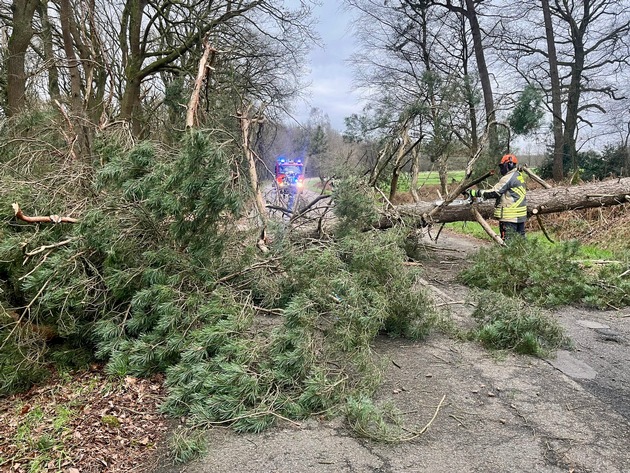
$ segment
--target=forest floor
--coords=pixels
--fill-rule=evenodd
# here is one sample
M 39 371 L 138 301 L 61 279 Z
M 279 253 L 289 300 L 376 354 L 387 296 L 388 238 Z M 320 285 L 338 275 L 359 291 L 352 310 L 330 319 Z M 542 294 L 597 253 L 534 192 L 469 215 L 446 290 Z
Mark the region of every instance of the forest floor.
M 554 357 L 546 360 L 525 356 L 490 352 L 476 343 L 437 333 L 420 342 L 379 338 L 374 345 L 374 354 L 386 362 L 385 380 L 376 397 L 377 403 L 393 403 L 403 414 L 410 439 L 396 444 L 380 443 L 357 437 L 341 419 L 313 418 L 300 423 L 284 422 L 261 434 L 236 434 L 228 428 L 216 428 L 207 433 L 208 452 L 205 457 L 186 465 L 174 465 L 167 455 L 168 432 L 177 422 L 162 417 L 157 409 L 164 396 L 162 379 L 108 379 L 96 366 L 92 372 L 57 376 L 49 383 L 22 394 L 0 399 L 0 472 L 51 471 L 69 473 L 108 472 L 204 473 L 399 472 L 630 472 L 630 309 L 615 311 L 596 311 L 568 306 L 552 313 L 573 340 L 574 350 L 557 352 Z M 472 307 L 463 303 L 469 290 L 456 282 L 456 276 L 467 263 L 468 256 L 484 242 L 445 231 L 437 243 L 427 240 L 424 278 L 439 303 L 448 305 L 455 324 L 470 328 Z

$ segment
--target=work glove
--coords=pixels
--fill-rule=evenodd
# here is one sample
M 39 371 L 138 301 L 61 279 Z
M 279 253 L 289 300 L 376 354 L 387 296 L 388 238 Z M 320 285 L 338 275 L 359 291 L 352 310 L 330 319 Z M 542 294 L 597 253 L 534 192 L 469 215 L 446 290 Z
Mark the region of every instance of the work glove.
M 483 198 L 483 191 L 475 189 L 473 189 L 469 191 L 469 193 L 470 197 L 474 199 Z

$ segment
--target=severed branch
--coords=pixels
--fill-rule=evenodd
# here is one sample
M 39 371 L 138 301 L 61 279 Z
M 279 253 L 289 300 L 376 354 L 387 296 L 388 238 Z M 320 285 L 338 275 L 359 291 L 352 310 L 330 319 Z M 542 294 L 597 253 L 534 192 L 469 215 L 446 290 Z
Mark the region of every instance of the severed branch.
M 297 219 L 301 217 L 307 213 L 312 209 L 315 204 L 322 200 L 326 199 L 330 199 L 332 196 L 328 195 L 320 195 L 312 201 L 297 214 L 296 214 L 292 216 L 290 221 L 292 222 Z M 271 206 L 266 206 L 269 207 Z M 287 209 L 282 209 L 285 210 Z
M 487 222 L 479 212 L 475 206 L 471 207 L 471 211 L 477 221 L 483 228 L 490 237 L 501 246 L 505 246 L 505 243 L 501 237 L 497 235 Z
M 249 165 L 248 168 L 251 186 L 254 193 L 254 204 L 258 214 L 260 233 L 256 246 L 264 253 L 270 251 L 266 245 L 267 241 L 267 233 L 268 219 L 264 201 L 259 184 L 256 166 L 255 154 L 250 145 L 252 124 L 261 125 L 265 120 L 263 113 L 265 107 L 264 104 L 257 113 L 252 113 L 253 104 L 245 104 L 245 110 L 238 110 L 237 115 L 241 128 L 242 136 L 242 145 L 245 156 Z
M 533 180 L 541 185 L 546 189 L 551 189 L 552 187 L 551 185 L 538 176 L 524 164 L 521 169 Z M 550 243 L 555 243 L 553 239 L 549 235 L 544 225 L 541 217 L 536 208 L 532 213 L 536 216 L 536 218 L 538 223 L 545 236 Z
M 13 203 L 12 206 L 16 217 L 19 219 L 29 223 L 47 223 L 51 222 L 56 224 L 59 223 L 77 223 L 78 219 L 70 217 L 62 217 L 57 215 L 43 216 L 34 216 L 32 217 L 24 215 L 18 203 Z
M 546 229 L 544 225 L 541 217 L 539 213 L 535 213 L 536 218 L 539 225 L 544 235 L 550 243 L 555 243 L 555 241 L 551 238 Z
M 541 185 L 546 189 L 551 189 L 552 187 L 551 185 L 538 176 L 530 169 L 525 165 L 523 165 L 521 169 L 524 172 L 533 180 Z

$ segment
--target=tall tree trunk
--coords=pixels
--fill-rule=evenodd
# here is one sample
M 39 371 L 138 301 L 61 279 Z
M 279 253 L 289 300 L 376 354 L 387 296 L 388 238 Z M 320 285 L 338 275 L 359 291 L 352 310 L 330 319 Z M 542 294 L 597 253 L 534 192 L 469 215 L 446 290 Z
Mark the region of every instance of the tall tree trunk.
M 60 0 L 60 21 L 65 54 L 70 76 L 70 85 L 71 89 L 70 104 L 72 115 L 71 120 L 76 136 L 76 141 L 77 149 L 73 151 L 79 159 L 90 154 L 90 141 L 88 128 L 86 124 L 82 90 L 82 86 L 78 60 L 74 50 L 74 45 L 71 32 L 71 21 L 72 9 L 70 4 L 70 0 Z
M 70 16 L 70 30 L 80 58 L 85 77 L 84 108 L 87 117 L 94 123 L 99 123 L 105 106 L 103 102 L 107 75 L 103 63 L 103 51 L 98 33 L 98 29 L 95 20 L 95 0 L 83 0 L 81 5 L 82 11 Z M 76 15 L 85 19 L 85 24 L 77 25 Z
M 563 140 L 564 152 L 572 157 L 573 168 L 577 169 L 577 157 L 576 138 L 581 88 L 581 81 L 584 64 L 584 52 L 583 45 L 579 44 L 575 44 L 575 61 L 572 65 L 571 72 L 571 81 L 569 85 L 566 109 L 565 127 Z
M 448 164 L 447 166 L 448 156 L 445 154 L 441 154 L 437 160 L 439 181 L 440 181 L 440 189 L 443 195 L 448 195 Z
M 561 87 L 558 69 L 557 54 L 555 44 L 555 40 L 549 6 L 549 0 L 541 0 L 545 26 L 545 31 L 548 53 L 553 121 L 553 128 L 554 144 L 553 155 L 552 176 L 554 180 L 558 182 L 562 180 L 564 176 L 563 164 L 564 150 L 561 95 Z
M 48 93 L 52 101 L 59 100 L 60 96 L 59 77 L 59 71 L 57 65 L 57 61 L 54 53 L 53 44 L 53 28 L 48 13 L 48 0 L 41 0 L 38 9 L 42 24 L 42 40 L 45 60 L 47 64 L 48 80 Z
M 148 0 L 128 0 L 123 11 L 123 18 L 121 30 L 121 41 L 123 57 L 123 63 L 125 70 L 125 87 L 121 103 L 121 113 L 120 117 L 131 122 L 133 131 L 137 136 L 141 129 L 140 117 L 141 101 L 141 85 L 142 79 L 140 73 L 142 66 L 141 37 L 142 19 L 144 8 L 147 6 Z
M 11 35 L 8 42 L 7 77 L 7 115 L 10 116 L 17 114 L 20 110 L 24 108 L 26 97 L 26 84 L 25 59 L 27 50 L 34 32 L 32 24 L 33 17 L 40 0 L 14 0 L 11 9 L 13 13 L 13 26 Z
M 492 86 L 490 80 L 490 75 L 486 64 L 481 33 L 481 28 L 479 24 L 474 0 L 466 0 L 467 17 L 470 25 L 478 71 L 483 93 L 486 116 L 487 131 L 489 135 L 488 139 L 489 147 L 489 151 L 491 155 L 495 155 L 500 154 L 496 121 L 496 114 L 494 104 Z
M 399 179 L 401 171 L 402 165 L 402 160 L 406 153 L 407 149 L 409 145 L 409 136 L 408 132 L 409 122 L 408 122 L 403 125 L 401 132 L 401 140 L 394 165 L 391 182 L 389 200 L 392 201 L 397 193 Z
M 574 59 L 571 65 L 570 80 L 567 97 L 565 125 L 563 141 L 564 152 L 571 157 L 574 170 L 577 170 L 577 152 L 576 143 L 582 83 L 582 76 L 584 71 L 585 59 L 586 55 L 584 41 L 586 30 L 590 24 L 591 16 L 591 0 L 584 0 L 582 10 L 583 17 L 578 22 L 574 17 L 561 12 L 560 15 L 566 19 L 570 31 L 571 45 L 573 47 Z
M 421 201 L 418 192 L 418 185 L 420 166 L 420 153 L 417 147 L 413 147 L 415 148 L 411 151 L 412 155 L 411 174 L 410 192 L 412 196 L 414 202 Z

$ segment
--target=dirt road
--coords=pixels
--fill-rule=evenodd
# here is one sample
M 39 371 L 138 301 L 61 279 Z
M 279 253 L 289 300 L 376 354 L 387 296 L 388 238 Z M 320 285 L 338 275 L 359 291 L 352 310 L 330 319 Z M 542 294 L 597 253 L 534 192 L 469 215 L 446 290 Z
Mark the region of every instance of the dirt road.
M 299 424 L 285 423 L 260 435 L 238 435 L 227 429 L 215 429 L 208 435 L 209 453 L 205 458 L 183 467 L 165 466 L 160 472 L 212 473 L 216 472 L 257 473 L 346 472 L 350 473 L 387 472 L 630 472 L 630 312 L 605 312 L 566 308 L 554 314 L 573 338 L 575 351 L 559 352 L 556 358 L 548 360 L 512 355 L 497 357 L 474 343 L 454 340 L 444 335 L 435 335 L 420 343 L 380 338 L 374 352 L 388 360 L 386 379 L 378 394 L 379 402 L 391 401 L 404 413 L 407 426 L 414 432 L 430 424 L 424 434 L 399 444 L 378 443 L 354 437 L 341 420 L 312 419 Z M 437 246 L 444 251 L 431 251 L 432 260 L 425 273 L 426 280 L 436 289 L 435 293 L 446 302 L 462 301 L 468 291 L 453 280 L 465 261 L 466 255 L 479 244 L 453 235 L 442 235 Z M 470 324 L 470 308 L 465 305 L 453 304 L 453 318 L 460 324 Z

